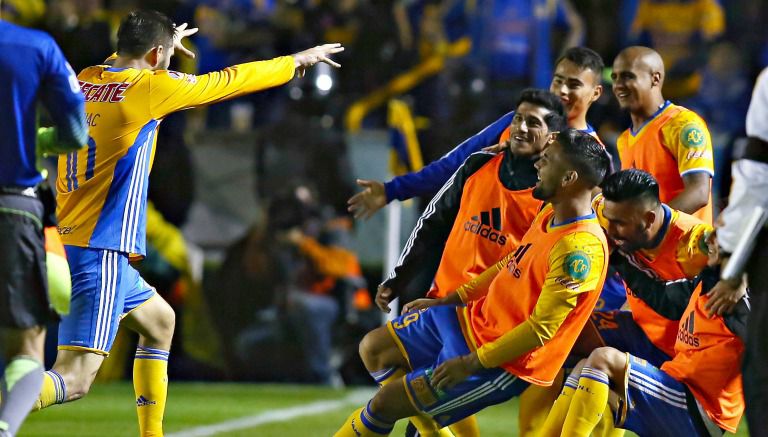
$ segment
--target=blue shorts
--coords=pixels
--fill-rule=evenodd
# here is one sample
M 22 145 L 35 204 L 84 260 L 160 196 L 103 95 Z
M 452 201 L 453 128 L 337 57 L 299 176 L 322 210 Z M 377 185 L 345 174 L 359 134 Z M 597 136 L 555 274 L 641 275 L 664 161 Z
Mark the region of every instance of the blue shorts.
M 156 294 L 155 289 L 147 284 L 135 269 L 128 264 L 128 254 L 116 251 L 69 246 L 65 246 L 72 278 L 72 292 L 71 309 L 69 315 L 63 317 L 59 327 L 58 343 L 59 349 L 72 350 L 86 350 L 106 355 L 110 350 L 122 317 L 148 300 Z
M 439 425 L 446 426 L 476 413 L 486 407 L 504 402 L 521 393 L 530 384 L 501 368 L 484 369 L 452 388 L 439 392 L 432 386 L 431 377 L 433 370 L 444 361 L 464 355 L 471 352 L 460 326 L 457 311 L 462 307 L 452 306 L 435 306 L 421 312 L 411 312 L 388 323 L 388 329 L 411 366 L 413 371 L 406 375 L 406 392 L 417 409 L 434 418 Z
M 594 311 L 606 311 L 619 310 L 626 303 L 627 297 L 627 291 L 623 280 L 619 274 L 614 272 L 606 277 L 600 296 L 595 306 Z
M 592 312 L 591 323 L 595 328 L 604 346 L 609 346 L 642 358 L 657 367 L 671 359 L 668 355 L 656 347 L 648 338 L 643 330 L 635 321 L 630 311 L 613 311 L 601 312 Z
M 627 399 L 629 407 L 624 418 L 619 410 L 615 416 L 615 426 L 632 431 L 641 436 L 677 437 L 684 436 L 710 436 L 703 424 L 696 402 L 684 384 L 676 380 L 655 366 L 643 359 L 629 355 L 628 375 L 624 387 L 625 392 L 623 397 Z

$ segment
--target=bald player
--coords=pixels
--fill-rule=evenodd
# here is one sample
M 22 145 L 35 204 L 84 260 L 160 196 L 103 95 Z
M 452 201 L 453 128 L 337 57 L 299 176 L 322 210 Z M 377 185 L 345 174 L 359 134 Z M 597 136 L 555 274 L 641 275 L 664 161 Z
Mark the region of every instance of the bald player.
M 617 144 L 622 169 L 637 168 L 651 173 L 659 183 L 661 201 L 672 208 L 695 216 L 708 223 L 712 223 L 711 182 L 714 172 L 714 165 L 711 138 L 705 122 L 693 111 L 674 104 L 663 97 L 662 90 L 665 74 L 663 62 L 658 53 L 648 47 L 632 46 L 621 51 L 614 61 L 612 74 L 613 92 L 622 108 L 630 113 L 632 125 L 620 135 Z

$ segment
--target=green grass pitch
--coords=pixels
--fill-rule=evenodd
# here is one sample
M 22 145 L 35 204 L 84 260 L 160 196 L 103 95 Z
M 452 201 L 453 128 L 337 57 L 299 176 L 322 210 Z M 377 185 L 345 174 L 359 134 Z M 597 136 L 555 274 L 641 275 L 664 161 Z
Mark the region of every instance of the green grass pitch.
M 356 389 L 336 390 L 312 386 L 204 383 L 171 383 L 165 421 L 166 437 L 217 435 L 232 437 L 237 436 L 331 436 L 353 409 L 361 405 L 373 389 Z M 52 407 L 41 412 L 30 414 L 18 437 L 77 436 L 109 436 L 113 437 L 138 435 L 132 387 L 129 383 L 96 384 L 86 399 L 72 403 Z M 484 410 L 478 417 L 483 437 L 508 437 L 517 435 L 517 400 Z M 201 432 L 199 427 L 217 425 L 232 430 L 224 432 L 219 431 Z M 392 436 L 403 436 L 404 421 L 400 421 Z M 284 414 L 300 414 L 291 420 L 280 420 Z M 738 436 L 748 436 L 743 423 Z M 197 433 L 192 432 L 197 427 Z

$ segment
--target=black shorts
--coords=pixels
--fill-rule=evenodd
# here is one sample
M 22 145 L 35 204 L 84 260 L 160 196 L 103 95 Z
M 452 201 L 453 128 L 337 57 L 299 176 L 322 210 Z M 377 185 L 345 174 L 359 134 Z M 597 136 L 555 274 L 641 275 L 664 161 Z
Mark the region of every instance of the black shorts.
M 22 329 L 45 324 L 51 320 L 55 320 L 49 305 L 47 293 L 47 281 L 46 258 L 42 220 L 43 214 L 43 204 L 37 198 L 20 195 L 0 194 L 0 327 Z

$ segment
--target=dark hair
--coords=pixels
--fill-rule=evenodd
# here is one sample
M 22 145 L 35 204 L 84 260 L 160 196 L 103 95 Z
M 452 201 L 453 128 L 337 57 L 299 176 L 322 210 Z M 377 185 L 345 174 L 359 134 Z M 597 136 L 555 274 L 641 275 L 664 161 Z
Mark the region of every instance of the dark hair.
M 582 69 L 589 69 L 593 71 L 598 78 L 598 83 L 600 82 L 605 64 L 601 56 L 593 50 L 585 47 L 571 47 L 564 52 L 557 60 L 554 65 L 556 66 L 564 60 L 569 60 Z
M 557 141 L 561 146 L 567 161 L 572 164 L 581 179 L 587 183 L 590 187 L 599 186 L 608 173 L 610 166 L 610 161 L 602 145 L 591 135 L 568 127 L 557 135 Z
M 552 111 L 543 118 L 548 127 L 549 131 L 560 131 L 566 128 L 565 110 L 563 105 L 561 99 L 547 90 L 528 88 L 522 91 L 515 107 L 516 109 L 521 104 L 525 102 L 548 109 Z
M 606 177 L 601 186 L 603 194 L 606 200 L 617 202 L 632 200 L 644 199 L 650 201 L 654 206 L 660 204 L 659 193 L 659 185 L 655 178 L 650 174 L 644 171 L 636 169 L 628 169 L 616 172 Z
M 175 33 L 175 27 L 170 18 L 159 12 L 151 10 L 136 10 L 128 14 L 122 21 L 118 30 L 117 52 L 119 55 L 134 56 L 141 56 L 154 47 L 160 45 L 167 46 L 172 43 Z M 170 50 L 170 46 L 166 48 Z

